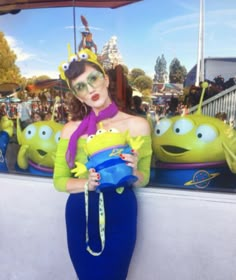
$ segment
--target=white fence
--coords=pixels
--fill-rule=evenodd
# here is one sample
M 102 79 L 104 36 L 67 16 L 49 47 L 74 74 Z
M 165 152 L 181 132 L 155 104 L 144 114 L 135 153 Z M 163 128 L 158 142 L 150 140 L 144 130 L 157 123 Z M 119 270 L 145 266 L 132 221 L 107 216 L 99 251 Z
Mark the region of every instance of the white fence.
M 232 117 L 236 122 L 236 86 L 234 86 L 230 88 L 217 94 L 217 95 L 210 98 L 204 101 L 202 107 L 202 111 L 204 115 L 215 116 L 217 113 L 222 112 L 220 113 L 225 112 L 227 115 L 227 121 L 229 121 Z M 198 105 L 194 106 L 194 107 L 190 108 L 189 112 L 192 113 L 196 111 L 198 107 Z

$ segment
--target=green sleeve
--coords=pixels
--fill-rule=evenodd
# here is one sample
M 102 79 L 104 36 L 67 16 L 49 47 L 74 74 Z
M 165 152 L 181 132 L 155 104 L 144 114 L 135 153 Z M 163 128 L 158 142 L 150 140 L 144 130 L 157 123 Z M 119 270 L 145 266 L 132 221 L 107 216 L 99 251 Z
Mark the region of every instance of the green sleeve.
M 68 179 L 72 177 L 71 171 L 67 164 L 66 159 L 65 157 L 68 145 L 68 140 L 66 139 L 61 139 L 58 144 L 57 149 L 56 157 L 54 165 L 54 170 L 53 179 L 54 187 L 59 191 L 66 192 L 66 186 Z M 138 152 L 139 154 L 138 170 L 144 175 L 144 179 L 142 185 L 143 186 L 147 185 L 149 181 L 150 173 L 150 169 L 152 153 L 151 138 L 150 136 L 143 136 L 144 141 L 141 147 Z M 86 154 L 82 153 L 76 158 L 81 162 L 85 162 L 85 155 Z M 87 175 L 85 175 L 86 179 Z
M 143 182 L 141 186 L 142 187 L 146 186 L 148 184 L 150 177 L 151 160 L 152 156 L 152 145 L 151 136 L 144 136 L 142 137 L 144 141 L 141 147 L 138 151 L 139 158 L 138 165 L 138 170 L 143 173 L 144 178 Z
M 66 185 L 68 180 L 71 176 L 71 172 L 70 169 L 67 164 L 66 159 L 65 157 L 68 145 L 68 140 L 66 139 L 60 139 L 60 140 L 57 147 L 56 157 L 54 165 L 54 170 L 53 179 L 54 187 L 59 191 L 66 192 Z

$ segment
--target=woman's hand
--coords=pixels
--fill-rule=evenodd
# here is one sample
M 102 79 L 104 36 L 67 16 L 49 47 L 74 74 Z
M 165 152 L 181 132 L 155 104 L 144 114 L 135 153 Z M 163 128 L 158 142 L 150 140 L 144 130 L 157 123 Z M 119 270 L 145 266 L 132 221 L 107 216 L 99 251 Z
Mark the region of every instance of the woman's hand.
M 132 185 L 136 187 L 137 187 L 141 185 L 143 180 L 143 175 L 138 169 L 138 155 L 137 151 L 133 150 L 132 149 L 131 154 L 120 154 L 120 157 L 125 161 L 127 165 L 133 168 L 133 175 L 137 177 L 139 179 Z
M 133 173 L 135 176 L 138 168 L 138 155 L 137 151 L 133 150 L 132 149 L 131 154 L 120 154 L 121 160 L 122 158 L 125 162 L 126 161 L 127 166 L 129 166 L 133 168 Z
M 90 170 L 89 168 L 88 184 L 88 190 L 91 191 L 95 191 L 96 188 L 99 184 L 100 176 L 99 172 L 98 174 L 94 168 L 91 168 Z

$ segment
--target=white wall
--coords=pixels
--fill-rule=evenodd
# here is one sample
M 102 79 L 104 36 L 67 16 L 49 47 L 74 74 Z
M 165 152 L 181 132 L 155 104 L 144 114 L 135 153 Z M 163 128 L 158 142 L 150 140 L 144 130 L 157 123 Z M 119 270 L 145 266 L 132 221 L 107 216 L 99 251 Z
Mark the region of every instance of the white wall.
M 220 194 L 203 192 L 165 189 L 156 189 L 146 188 L 137 191 L 139 206 L 138 237 L 136 249 L 131 265 L 128 280 L 235 280 L 236 270 L 236 200 L 234 194 Z M 37 178 L 13 175 L 0 174 L 0 280 L 72 280 L 76 278 L 67 253 L 64 219 L 64 208 L 67 194 L 59 193 L 54 190 L 51 179 Z
M 215 60 L 207 59 L 206 58 L 205 64 L 205 68 L 206 72 L 205 75 L 206 79 L 213 81 L 215 80 L 213 79 L 219 75 L 220 75 L 224 78 L 224 82 L 225 82 L 230 78 L 235 77 L 236 73 L 236 65 L 235 61 L 220 60 L 214 59 Z

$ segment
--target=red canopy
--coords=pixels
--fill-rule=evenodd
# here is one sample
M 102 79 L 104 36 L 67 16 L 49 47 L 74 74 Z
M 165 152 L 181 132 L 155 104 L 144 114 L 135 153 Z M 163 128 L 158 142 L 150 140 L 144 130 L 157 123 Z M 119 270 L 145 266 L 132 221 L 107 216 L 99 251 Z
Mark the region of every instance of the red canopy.
M 132 0 L 128 1 L 124 0 L 118 0 L 114 1 L 104 0 L 103 1 L 97 0 L 89 1 L 91 0 L 69 0 L 65 1 L 55 0 L 14 0 L 16 1 L 10 0 L 0 0 L 0 14 L 11 13 L 15 13 L 20 10 L 23 9 L 45 8 L 67 7 L 75 6 L 78 7 L 84 7 L 105 8 L 116 8 L 133 3 L 138 2 L 143 0 Z

